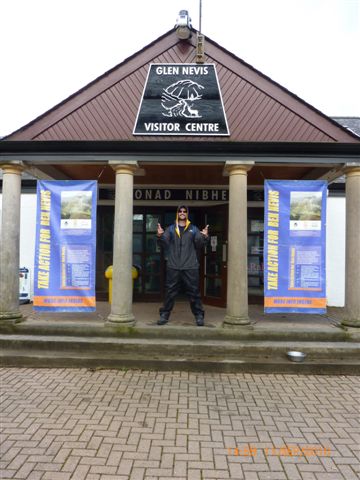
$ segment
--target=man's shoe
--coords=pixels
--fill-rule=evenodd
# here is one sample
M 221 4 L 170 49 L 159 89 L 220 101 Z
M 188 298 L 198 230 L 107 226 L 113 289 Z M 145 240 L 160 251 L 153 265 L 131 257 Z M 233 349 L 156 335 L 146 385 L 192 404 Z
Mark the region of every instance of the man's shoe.
M 196 320 L 195 318 L 197 326 L 204 326 L 204 317 L 200 316 L 197 316 L 199 317 L 196 317 Z
M 166 325 L 164 324 L 168 323 L 168 318 L 164 317 L 166 316 L 161 315 L 159 320 L 157 321 L 157 325 Z

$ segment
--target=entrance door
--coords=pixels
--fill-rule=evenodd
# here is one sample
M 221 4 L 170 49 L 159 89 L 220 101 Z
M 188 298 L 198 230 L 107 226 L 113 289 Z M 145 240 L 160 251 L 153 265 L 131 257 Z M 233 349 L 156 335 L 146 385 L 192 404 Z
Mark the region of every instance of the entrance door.
M 138 269 L 138 277 L 134 283 L 134 300 L 139 301 L 147 300 L 150 301 L 159 301 L 163 289 L 164 277 L 164 259 L 156 238 L 157 226 L 158 222 L 162 223 L 162 214 L 155 210 L 142 209 L 140 214 L 136 208 L 133 217 L 133 265 Z
M 99 205 L 97 213 L 97 234 L 96 265 L 96 294 L 97 300 L 104 301 L 108 301 L 108 281 L 105 277 L 105 272 L 108 267 L 112 265 L 113 261 L 113 238 L 114 216 L 114 206 L 109 206 Z
M 227 267 L 227 244 L 228 222 L 228 206 L 225 205 L 208 208 L 204 216 L 205 224 L 209 224 L 209 230 L 210 242 L 205 251 L 203 269 L 203 279 L 202 292 L 205 305 L 206 304 L 223 307 L 226 306 Z
M 147 207 L 135 207 L 133 218 L 133 264 L 137 267 L 138 277 L 134 282 L 134 301 L 152 301 L 161 302 L 164 297 L 165 269 L 165 262 L 164 253 L 157 243 L 156 238 L 157 225 L 159 221 L 164 228 L 173 223 L 175 216 L 175 208 Z M 228 205 L 212 207 L 190 207 L 190 220 L 201 229 L 209 223 L 210 243 L 201 257 L 200 278 L 201 293 L 205 304 L 225 307 L 226 303 L 227 251 Z M 112 264 L 114 206 L 100 206 L 98 218 L 97 283 L 97 298 L 103 300 L 107 299 L 108 282 L 105 278 L 104 274 L 107 267 Z

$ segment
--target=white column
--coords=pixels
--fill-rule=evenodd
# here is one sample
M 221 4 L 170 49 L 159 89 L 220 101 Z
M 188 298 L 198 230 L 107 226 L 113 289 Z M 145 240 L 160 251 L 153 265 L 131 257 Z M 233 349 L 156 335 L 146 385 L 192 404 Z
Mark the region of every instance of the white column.
M 114 235 L 113 252 L 113 264 L 112 297 L 111 312 L 107 320 L 112 324 L 127 326 L 135 325 L 135 318 L 132 311 L 132 295 L 133 291 L 132 282 L 132 252 L 133 230 L 133 188 L 135 172 L 139 169 L 136 162 L 125 162 L 120 164 L 111 164 L 116 173 L 115 202 Z
M 24 166 L 20 163 L 4 164 L 0 165 L 3 172 L 2 207 L 1 226 L 0 255 L 0 323 L 14 323 L 23 319 L 19 309 L 19 250 L 20 228 L 20 211 L 21 189 L 21 176 Z
M 247 245 L 247 173 L 252 167 L 255 162 L 232 162 L 228 161 L 225 166 L 225 171 L 229 176 L 229 214 L 228 237 L 227 281 L 227 309 L 224 324 L 225 327 L 236 327 L 250 324 L 248 313 Z
M 345 307 L 346 317 L 342 322 L 344 325 L 352 327 L 360 327 L 360 164 L 345 169 L 346 175 L 346 256 L 345 279 Z

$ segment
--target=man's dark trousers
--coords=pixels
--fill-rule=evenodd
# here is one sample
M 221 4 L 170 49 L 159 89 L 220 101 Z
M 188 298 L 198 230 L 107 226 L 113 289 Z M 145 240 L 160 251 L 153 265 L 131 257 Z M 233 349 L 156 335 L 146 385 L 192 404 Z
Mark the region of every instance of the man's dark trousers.
M 204 312 L 199 289 L 199 269 L 181 270 L 167 268 L 166 273 L 166 288 L 164 305 L 160 309 L 160 316 L 168 319 L 175 303 L 175 299 L 180 290 L 181 284 L 184 285 L 186 295 L 189 298 L 191 310 L 195 317 L 204 317 Z

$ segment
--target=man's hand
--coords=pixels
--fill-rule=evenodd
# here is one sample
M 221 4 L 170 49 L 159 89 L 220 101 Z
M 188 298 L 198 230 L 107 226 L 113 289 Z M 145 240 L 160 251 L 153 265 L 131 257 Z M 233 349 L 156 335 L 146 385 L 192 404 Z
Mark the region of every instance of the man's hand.
M 200 233 L 204 235 L 206 237 L 208 237 L 208 233 L 209 225 L 205 225 L 207 226 L 202 230 L 201 231 Z
M 162 228 L 160 223 L 158 223 L 157 226 L 157 236 L 159 237 L 164 233 L 164 229 Z

